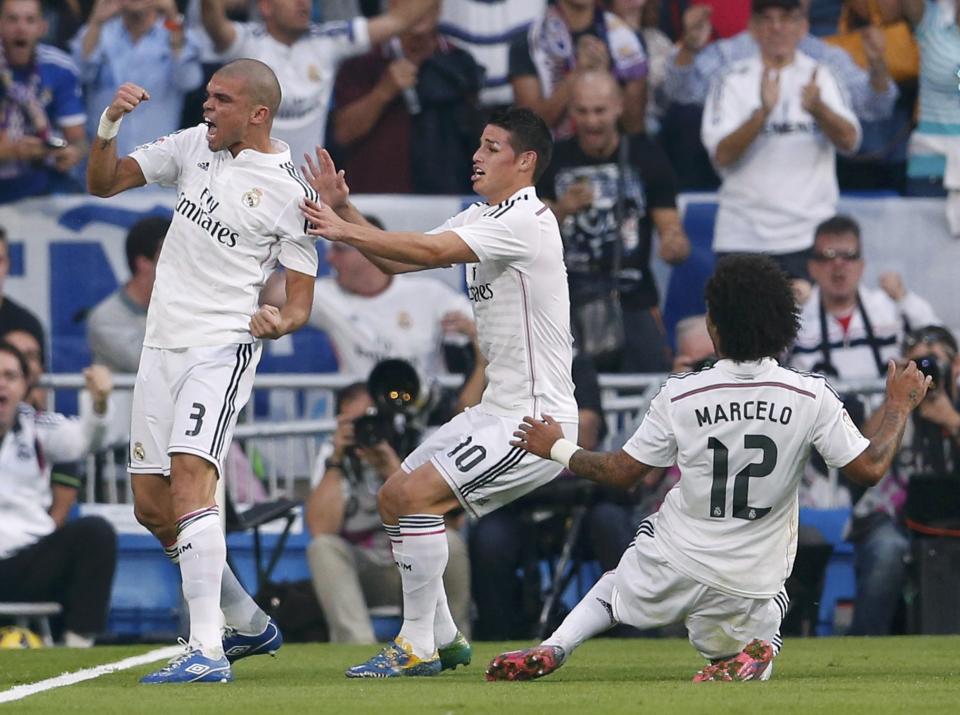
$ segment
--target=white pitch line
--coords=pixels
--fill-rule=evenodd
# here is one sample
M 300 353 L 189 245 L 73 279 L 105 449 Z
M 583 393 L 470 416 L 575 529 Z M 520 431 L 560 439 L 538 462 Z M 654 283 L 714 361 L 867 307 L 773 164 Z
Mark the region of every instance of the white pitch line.
M 0 703 L 16 701 L 38 693 L 96 678 L 111 673 L 170 658 L 182 651 L 183 646 L 171 646 L 153 650 L 141 655 L 131 657 L 112 663 L 105 664 L 72 672 L 64 673 L 58 676 L 33 683 L 19 685 L 4 691 L 0 691 Z

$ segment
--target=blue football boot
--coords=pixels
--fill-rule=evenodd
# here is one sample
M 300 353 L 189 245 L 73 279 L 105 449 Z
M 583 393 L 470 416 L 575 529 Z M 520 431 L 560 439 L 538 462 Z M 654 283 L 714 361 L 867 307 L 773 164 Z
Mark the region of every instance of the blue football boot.
M 165 667 L 141 678 L 140 683 L 148 684 L 210 682 L 230 682 L 233 678 L 230 664 L 225 656 L 215 659 L 206 657 L 199 648 L 192 648 L 181 639 L 181 641 L 186 647 L 184 652 L 170 660 Z
M 274 655 L 283 644 L 283 637 L 275 621 L 271 617 L 266 627 L 260 634 L 252 635 L 241 633 L 235 629 L 228 626 L 224 630 L 222 642 L 224 652 L 227 659 L 231 664 L 245 657 L 265 654 Z
M 405 676 L 432 676 L 441 672 L 442 666 L 440 658 L 436 651 L 430 659 L 421 659 L 413 653 L 412 645 L 400 637 L 389 643 L 376 655 L 364 663 L 350 668 L 344 672 L 347 678 L 387 678 Z

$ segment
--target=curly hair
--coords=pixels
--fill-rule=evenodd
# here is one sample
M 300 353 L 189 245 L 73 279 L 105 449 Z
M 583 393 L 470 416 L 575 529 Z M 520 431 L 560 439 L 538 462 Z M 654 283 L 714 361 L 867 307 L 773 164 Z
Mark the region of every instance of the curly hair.
M 797 334 L 800 322 L 800 310 L 795 300 L 788 277 L 773 260 L 764 255 L 726 255 L 718 263 L 705 288 L 705 296 L 709 317 L 717 329 L 722 356 L 737 361 L 750 361 L 768 357 L 777 357 L 791 345 Z

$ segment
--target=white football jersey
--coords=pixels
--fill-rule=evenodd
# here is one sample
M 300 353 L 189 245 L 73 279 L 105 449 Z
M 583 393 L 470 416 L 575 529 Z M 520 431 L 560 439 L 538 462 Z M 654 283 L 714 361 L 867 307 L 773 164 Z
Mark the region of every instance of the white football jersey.
M 570 310 L 568 283 L 559 228 L 551 210 L 539 200 L 533 187 L 525 187 L 495 206 L 484 203 L 474 204 L 430 233 L 437 233 L 449 230 L 456 232 L 478 257 L 479 263 L 466 264 L 468 296 L 473 304 L 480 348 L 488 363 L 486 370 L 487 385 L 480 404 L 492 414 L 516 417 L 550 415 L 560 422 L 577 423 L 578 415 L 571 375 L 572 337 L 569 326 Z
M 286 268 L 316 276 L 318 260 L 314 239 L 305 233 L 306 223 L 299 206 L 304 197 L 318 198 L 292 164 L 286 144 L 273 140 L 276 153 L 266 154 L 246 148 L 235 157 L 227 150 L 212 152 L 207 145 L 205 124 L 160 138 L 135 150 L 131 156 L 137 161 L 148 183 L 178 186 L 173 218 L 161 251 L 147 319 L 144 346 L 169 349 L 253 342 L 248 323 L 258 308 L 259 292 L 278 261 Z
M 713 247 L 715 251 L 740 252 L 785 253 L 803 250 L 812 246 L 816 224 L 835 214 L 839 192 L 835 169 L 836 150 L 812 117 L 801 105 L 802 90 L 814 73 L 824 104 L 860 130 L 860 125 L 832 71 L 798 51 L 793 62 L 779 71 L 779 100 L 766 120 L 762 131 L 734 164 L 718 170 L 724 181 L 718 193 L 719 203 Z M 711 157 L 715 156 L 719 143 L 742 125 L 761 105 L 760 88 L 763 65 L 758 54 L 734 64 L 713 81 L 703 114 L 701 138 Z
M 655 544 L 675 569 L 700 582 L 730 594 L 750 598 L 770 598 L 776 595 L 791 572 L 796 551 L 798 511 L 798 487 L 811 447 L 815 447 L 830 467 L 845 467 L 870 445 L 851 420 L 836 395 L 823 378 L 780 367 L 773 359 L 754 362 L 719 361 L 712 369 L 668 377 L 637 431 L 624 446 L 625 453 L 645 464 L 664 468 L 677 463 L 683 476 L 666 497 L 654 521 Z
M 326 123 L 337 70 L 342 60 L 370 49 L 367 20 L 361 16 L 352 20 L 311 25 L 307 33 L 290 45 L 278 41 L 269 34 L 262 23 L 232 23 L 237 33 L 234 43 L 223 53 L 222 59 L 226 61 L 241 58 L 252 58 L 264 62 L 274 71 L 281 86 L 282 101 L 273 126 L 273 135 L 285 141 L 290 147 L 292 157 L 297 166 L 302 165 L 304 152 L 313 157 L 316 145 L 325 145 Z
M 322 278 L 316 282 L 310 324 L 328 333 L 337 353 L 340 372 L 365 379 L 376 364 L 383 359 L 398 358 L 406 360 L 414 366 L 420 375 L 428 378 L 444 372 L 442 348 L 443 336 L 441 321 L 445 314 L 452 311 L 472 315 L 470 303 L 464 295 L 442 281 L 422 276 L 396 275 L 384 292 L 374 296 L 363 296 L 343 291 L 333 278 Z

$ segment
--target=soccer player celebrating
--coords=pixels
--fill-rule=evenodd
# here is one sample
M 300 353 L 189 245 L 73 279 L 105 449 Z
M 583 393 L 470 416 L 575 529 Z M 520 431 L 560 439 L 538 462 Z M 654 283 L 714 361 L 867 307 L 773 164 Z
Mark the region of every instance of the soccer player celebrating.
M 784 352 L 796 335 L 799 317 L 788 279 L 768 257 L 756 255 L 722 258 L 706 288 L 708 330 L 720 360 L 713 368 L 669 377 L 653 400 L 641 426 L 618 453 L 596 453 L 576 448 L 551 418 L 524 418 L 512 444 L 544 458 L 549 458 L 596 482 L 623 488 L 635 486 L 651 469 L 678 464 L 683 475 L 656 514 L 641 522 L 634 541 L 614 571 L 605 574 L 549 638 L 536 648 L 501 654 L 492 660 L 486 672 L 487 680 L 527 680 L 552 673 L 582 642 L 620 622 L 644 629 L 684 621 L 692 644 L 711 663 L 698 672 L 693 681 L 768 679 L 780 644 L 779 627 L 788 602 L 783 585 L 792 568 L 797 543 L 798 487 L 811 447 L 858 485 L 873 486 L 886 473 L 898 449 L 909 413 L 922 401 L 930 381 L 911 363 L 903 370 L 889 362 L 881 428 L 868 440 L 860 433 L 823 377 L 781 368 L 774 358 Z
M 473 518 L 482 516 L 552 480 L 561 470 L 558 464 L 509 445 L 517 421 L 525 414 L 553 414 L 563 435 L 576 436 L 578 416 L 571 377 L 572 340 L 569 328 L 569 296 L 560 234 L 553 214 L 538 198 L 533 187 L 548 165 L 553 145 L 549 130 L 542 119 L 527 109 L 512 109 L 490 119 L 473 159 L 472 188 L 487 201 L 475 204 L 427 234 L 381 231 L 366 224 L 348 200 L 346 186 L 325 152 L 318 149 L 319 166 L 307 171 L 308 178 L 324 199 L 324 206 L 308 199 L 303 203 L 311 234 L 354 245 L 385 271 L 395 273 L 458 263 L 467 264 L 468 291 L 474 308 L 479 345 L 486 363 L 486 386 L 479 406 L 458 415 L 427 438 L 383 485 L 377 501 L 402 579 L 404 623 L 398 637 L 374 658 L 347 671 L 347 677 L 391 677 L 405 675 L 432 675 L 470 660 L 470 649 L 449 614 L 441 579 L 448 557 L 443 514 L 461 505 Z
M 157 683 L 231 680 L 231 661 L 250 655 L 275 652 L 283 640 L 277 628 L 247 594 L 225 562 L 225 540 L 213 494 L 239 413 L 250 394 L 263 338 L 276 338 L 302 326 L 309 315 L 318 260 L 313 238 L 307 236 L 299 205 L 304 196 L 316 196 L 290 162 L 288 146 L 270 138 L 271 125 L 282 95 L 274 73 L 260 61 L 245 59 L 226 64 L 208 82 L 203 124 L 161 138 L 118 160 L 115 140 L 123 117 L 150 97 L 142 87 L 124 83 L 103 115 L 88 164 L 89 192 L 103 197 L 152 182 L 178 186 L 175 212 L 159 258 L 133 400 L 129 461 L 137 519 L 160 540 L 171 559 L 179 561 L 190 620 L 190 640 L 185 653 L 141 682 Z M 277 260 L 286 267 L 286 301 L 283 308 L 257 307 L 259 291 Z M 221 608 L 228 630 L 220 632 Z

